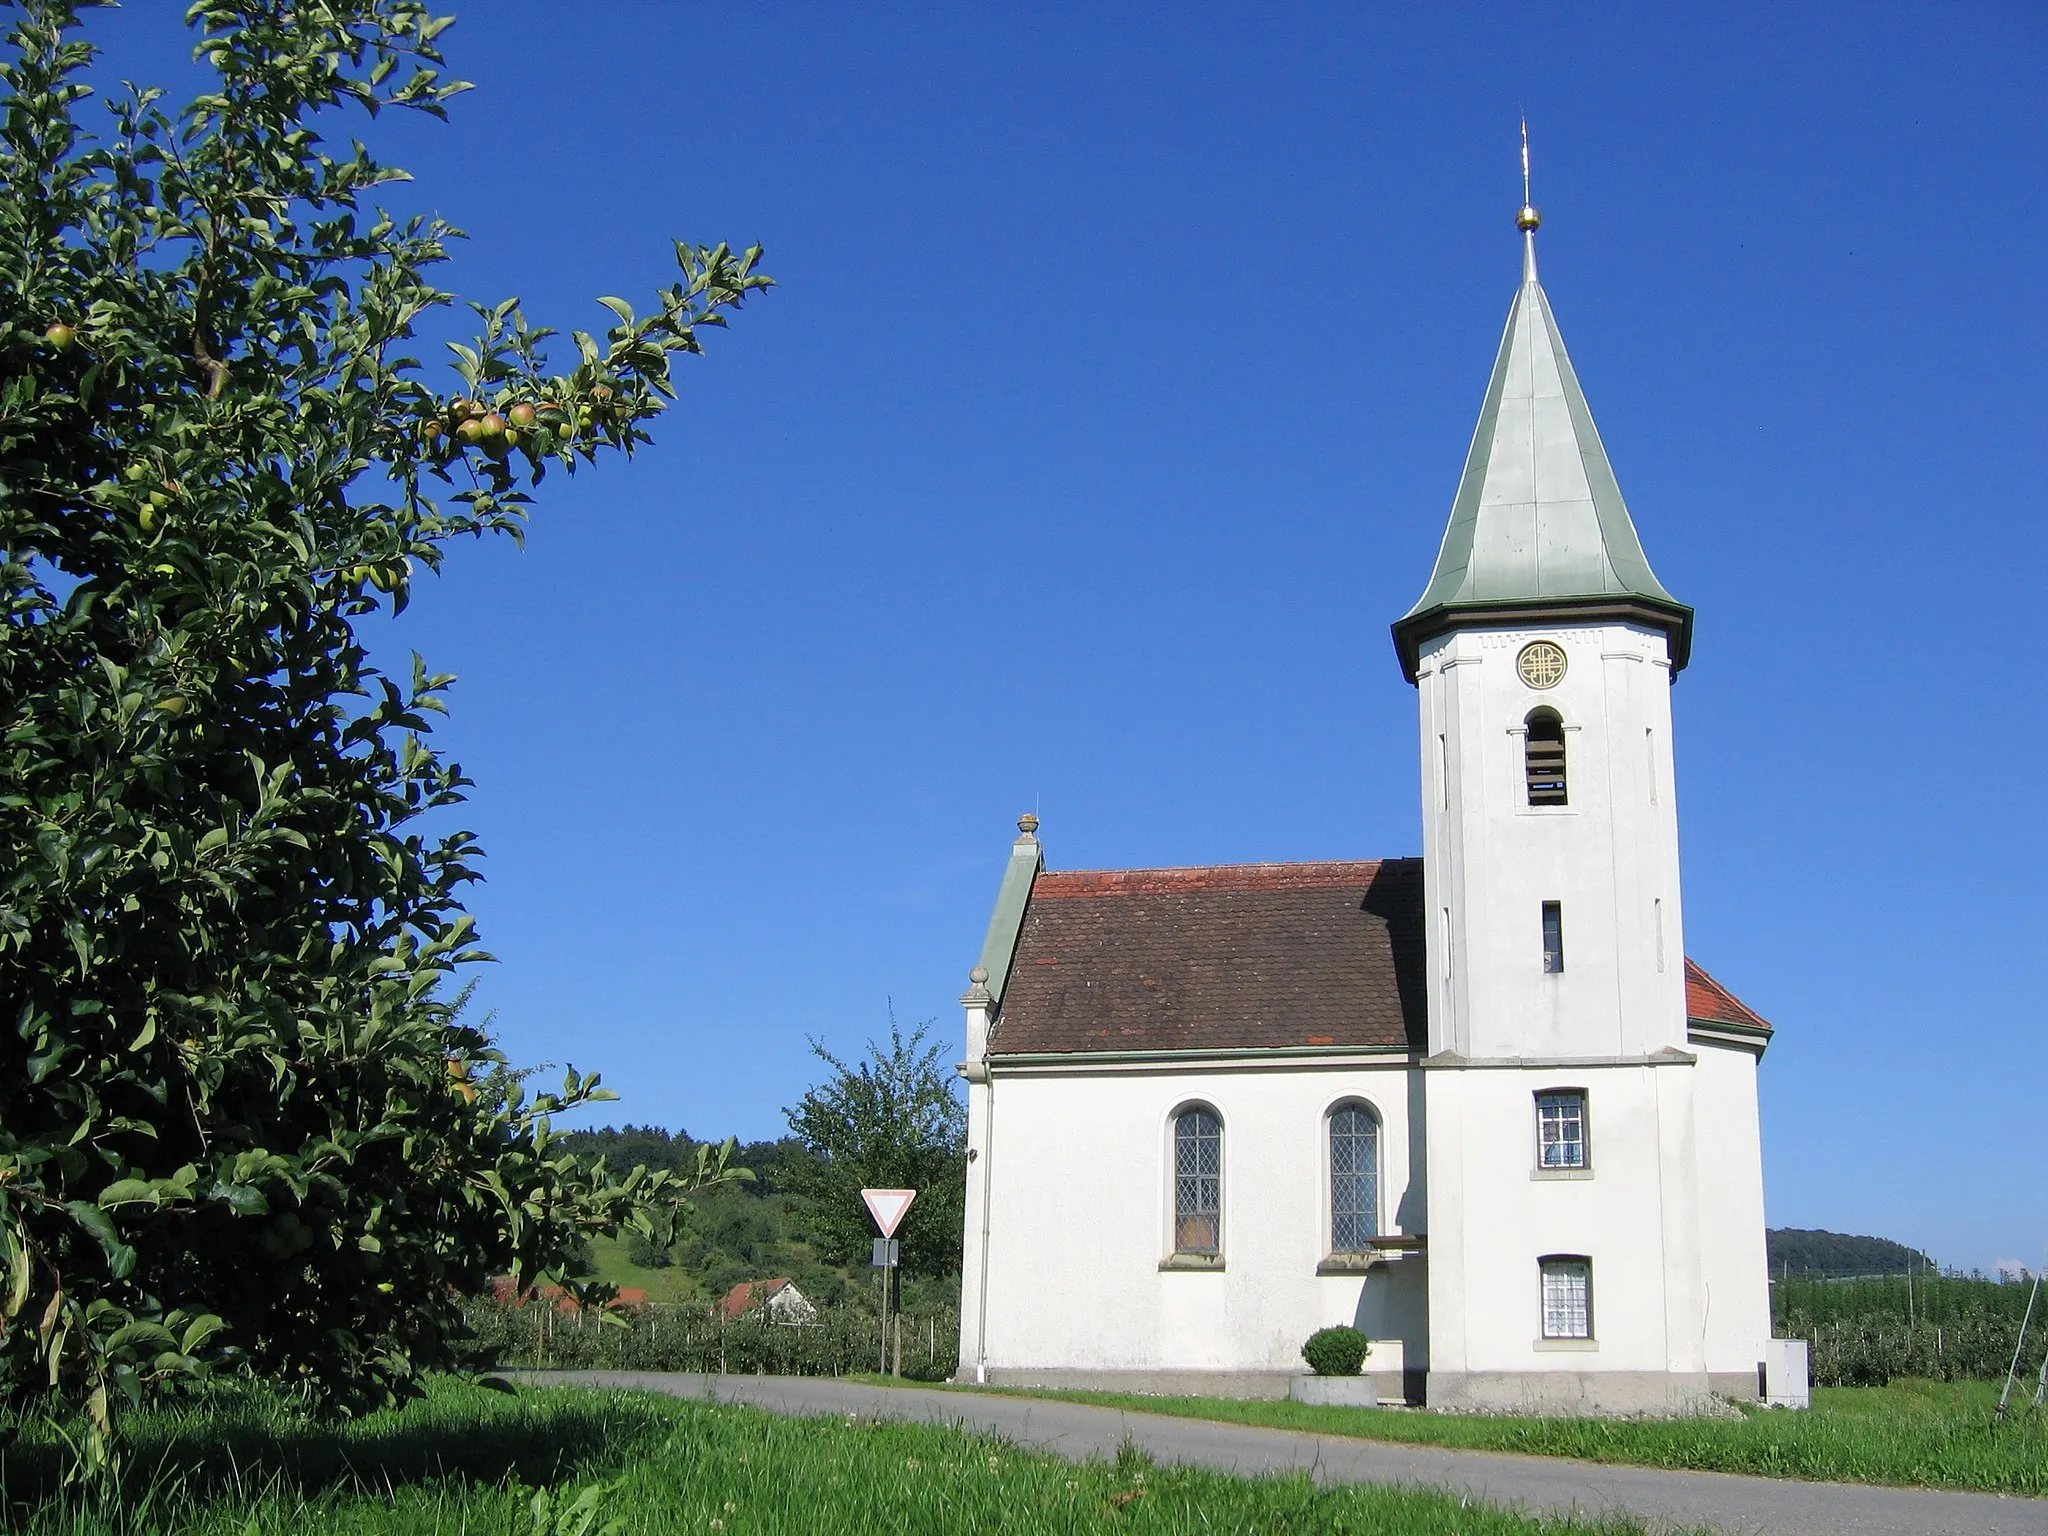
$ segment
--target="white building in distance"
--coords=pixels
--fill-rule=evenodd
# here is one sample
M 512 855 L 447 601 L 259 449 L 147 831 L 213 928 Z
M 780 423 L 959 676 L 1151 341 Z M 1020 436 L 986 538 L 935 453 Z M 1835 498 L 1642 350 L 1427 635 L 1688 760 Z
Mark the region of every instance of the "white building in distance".
M 1685 1412 L 1713 1394 L 1756 1399 L 1770 1330 L 1756 1073 L 1772 1029 L 1684 955 L 1670 685 L 1688 660 L 1693 612 L 1665 591 L 1647 561 L 1536 274 L 1534 209 L 1523 208 L 1524 267 L 1437 563 L 1421 601 L 1393 627 L 1399 662 L 1419 693 L 1421 859 L 1074 872 L 1047 870 L 1032 816 L 1021 824 L 966 1005 L 970 1116 L 961 1354 L 963 1380 L 1146 1391 L 1278 1395 L 1303 1368 L 1299 1346 L 1318 1327 L 1350 1323 L 1374 1340 L 1366 1367 L 1384 1398 L 1493 1411 Z

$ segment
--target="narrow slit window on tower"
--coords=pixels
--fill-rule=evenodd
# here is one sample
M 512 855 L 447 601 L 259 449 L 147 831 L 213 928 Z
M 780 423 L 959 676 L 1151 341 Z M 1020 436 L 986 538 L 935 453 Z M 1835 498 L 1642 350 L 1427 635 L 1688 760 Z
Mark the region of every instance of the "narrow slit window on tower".
M 1543 972 L 1550 974 L 1562 973 L 1564 966 L 1561 914 L 1561 904 L 1557 902 L 1543 902 L 1541 910 L 1543 957 Z
M 1525 768 L 1527 802 L 1531 805 L 1564 805 L 1568 803 L 1565 735 L 1562 719 L 1557 711 L 1545 707 L 1533 711 L 1526 717 Z

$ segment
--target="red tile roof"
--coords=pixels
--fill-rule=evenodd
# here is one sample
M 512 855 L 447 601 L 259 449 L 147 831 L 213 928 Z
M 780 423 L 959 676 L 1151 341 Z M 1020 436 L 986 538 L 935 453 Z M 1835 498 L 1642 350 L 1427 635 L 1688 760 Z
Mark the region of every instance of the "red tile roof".
M 990 1047 L 995 1055 L 1136 1050 L 1263 1049 L 1305 1046 L 1427 1048 L 1420 859 L 1040 873 L 1033 887 Z
M 1774 1028 L 1689 958 L 1685 961 L 1687 1018 L 1709 1023 L 1720 1023 L 1769 1032 Z
M 1040 871 L 1033 885 L 988 1049 L 993 1056 L 1131 1051 L 1258 1050 L 1294 1047 L 1427 1049 L 1422 861 L 1397 859 L 1126 870 Z M 1685 968 L 1688 1018 L 1769 1032 L 1770 1026 L 1688 958 Z
M 792 1282 L 786 1277 L 738 1283 L 720 1300 L 719 1309 L 727 1320 L 736 1320 L 755 1307 L 763 1304 Z
M 520 1290 L 509 1275 L 491 1277 L 488 1283 L 489 1294 L 496 1302 L 522 1307 L 535 1300 L 550 1301 L 563 1315 L 574 1315 L 581 1311 L 581 1306 L 562 1286 L 552 1284 Z M 644 1287 L 620 1287 L 612 1300 L 606 1304 L 607 1310 L 640 1307 L 648 1304 L 649 1296 Z

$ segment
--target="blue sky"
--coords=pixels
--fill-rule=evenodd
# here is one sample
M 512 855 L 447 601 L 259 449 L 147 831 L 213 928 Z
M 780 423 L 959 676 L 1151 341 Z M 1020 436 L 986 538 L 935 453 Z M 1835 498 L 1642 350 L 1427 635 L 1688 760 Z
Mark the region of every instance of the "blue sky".
M 480 82 L 449 123 L 337 124 L 420 177 L 403 195 L 471 231 L 448 281 L 480 300 L 520 293 L 537 319 L 595 327 L 597 293 L 640 299 L 667 278 L 668 239 L 762 241 L 781 284 L 695 361 L 654 452 L 546 496 L 526 546 L 463 547 L 380 646 L 461 674 L 444 740 L 480 782 L 466 817 L 492 854 L 474 908 L 495 954 L 480 994 L 514 1056 L 601 1069 L 622 1094 L 616 1118 L 762 1138 L 815 1075 L 806 1036 L 852 1051 L 896 1016 L 952 1034 L 1016 814 L 1036 805 L 1055 868 L 1404 855 L 1419 851 L 1414 704 L 1386 634 L 1427 578 L 1518 270 L 1516 118 L 1530 116 L 1546 285 L 1656 570 L 1699 614 L 1695 658 L 1675 697 L 1689 951 L 1781 1028 L 1762 1070 L 1770 1221 L 1896 1236 L 1961 1266 L 2041 1257 L 2048 1237 L 2043 644 L 2048 14 L 2034 3 L 1626 6 L 764 6 L 492 0 L 446 36 L 455 74 Z M 174 6 L 154 0 L 92 21 L 120 72 L 163 79 L 182 67 Z

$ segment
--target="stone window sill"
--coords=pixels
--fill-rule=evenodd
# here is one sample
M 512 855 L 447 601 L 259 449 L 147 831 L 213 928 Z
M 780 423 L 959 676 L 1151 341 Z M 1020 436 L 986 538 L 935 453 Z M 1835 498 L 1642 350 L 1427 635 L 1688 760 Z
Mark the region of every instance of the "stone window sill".
M 1219 1254 L 1176 1253 L 1160 1260 L 1159 1271 L 1220 1272 L 1225 1269 L 1224 1257 Z
M 1593 1179 L 1594 1174 L 1590 1167 L 1545 1168 L 1540 1166 L 1532 1169 L 1530 1177 L 1534 1181 L 1580 1181 Z
M 1319 1262 L 1315 1271 L 1318 1276 L 1361 1274 L 1386 1260 L 1389 1255 L 1376 1251 L 1352 1253 L 1330 1254 Z
M 1370 1247 L 1360 1252 L 1328 1254 L 1316 1267 L 1317 1275 L 1337 1275 L 1360 1274 L 1379 1264 L 1396 1259 L 1407 1253 L 1418 1253 L 1426 1248 L 1427 1240 L 1423 1235 L 1389 1234 L 1372 1238 Z
M 1536 1350 L 1544 1352 L 1596 1352 L 1598 1348 L 1597 1340 L 1590 1338 L 1545 1338 L 1535 1339 L 1533 1346 Z

